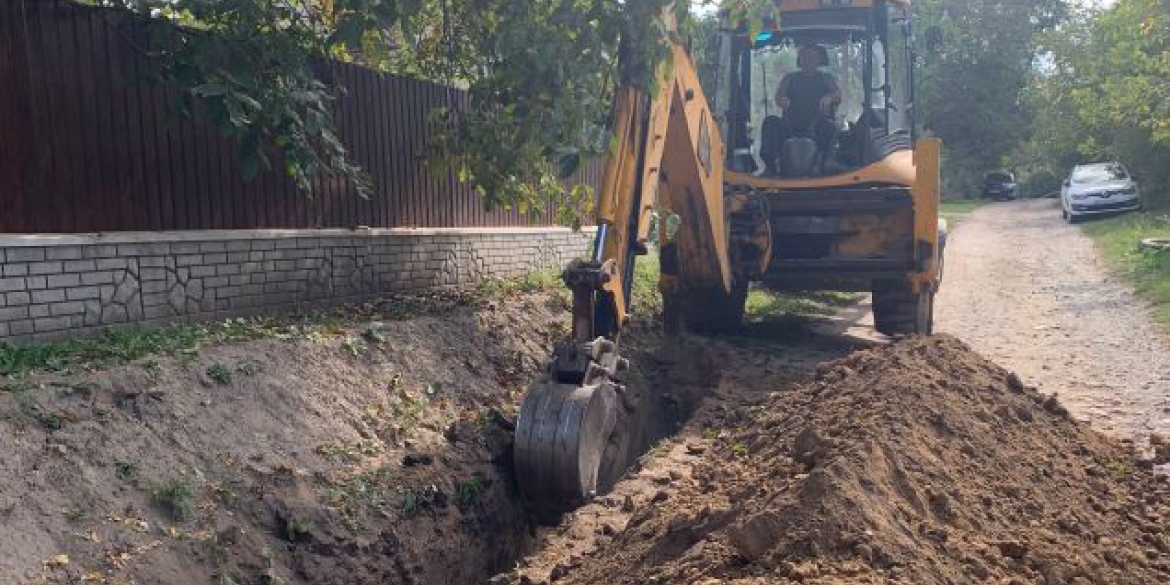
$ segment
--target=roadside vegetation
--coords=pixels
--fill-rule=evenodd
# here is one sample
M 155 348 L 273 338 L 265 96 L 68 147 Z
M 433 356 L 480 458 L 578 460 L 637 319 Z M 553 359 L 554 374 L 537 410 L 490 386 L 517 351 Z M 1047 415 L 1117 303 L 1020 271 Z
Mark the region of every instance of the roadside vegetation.
M 986 204 L 987 200 L 975 199 L 960 199 L 958 200 L 946 200 L 941 202 L 940 207 L 940 216 L 948 222 L 952 227 L 961 221 L 968 214 L 978 208 Z
M 356 304 L 286 316 L 237 318 L 198 324 L 176 324 L 147 329 L 111 330 L 97 337 L 73 337 L 60 340 L 25 343 L 0 342 L 0 390 L 19 389 L 22 378 L 33 372 L 49 372 L 67 374 L 103 369 L 153 356 L 176 357 L 181 364 L 193 362 L 201 346 L 264 339 L 291 340 L 321 340 L 349 335 L 353 327 L 373 321 L 394 320 L 429 314 L 439 314 L 454 306 L 477 305 L 523 293 L 564 290 L 557 271 L 538 271 L 523 277 L 502 279 L 485 279 L 476 285 L 459 289 L 440 289 L 414 294 L 390 296 L 375 302 Z M 250 375 L 258 366 L 246 362 L 233 368 L 223 364 L 213 364 L 206 374 L 218 384 L 229 384 L 233 373 Z M 565 290 L 564 303 L 569 301 Z
M 1159 210 L 1113 217 L 1083 224 L 1083 228 L 1095 241 L 1112 269 L 1130 282 L 1141 297 L 1152 303 L 1152 313 L 1155 320 L 1166 332 L 1170 332 L 1170 250 L 1159 250 L 1141 246 L 1141 240 L 1148 238 L 1170 238 L 1170 206 Z
M 1070 6 L 1066 20 L 1058 27 L 1037 35 L 1036 53 L 1045 65 L 1038 67 L 1023 97 L 1024 107 L 1033 113 L 1031 138 L 1021 144 L 1012 157 L 1020 163 L 1021 182 L 1035 191 L 1056 191 L 1074 164 L 1118 159 L 1138 177 L 1148 208 L 1170 206 L 1170 112 L 1170 13 L 1164 0 L 1118 0 L 1112 3 L 1088 3 L 1088 7 Z
M 436 137 L 422 152 L 434 166 L 447 165 L 492 208 L 514 208 L 523 213 L 555 209 L 561 222 L 574 225 L 590 210 L 591 190 L 582 186 L 566 191 L 557 179 L 571 176 L 587 158 L 607 152 L 609 99 L 618 79 L 649 88 L 660 63 L 668 59 L 670 37 L 657 19 L 672 6 L 683 28 L 693 26 L 688 4 L 663 1 L 518 3 L 507 0 L 379 0 L 276 3 L 265 0 L 210 2 L 203 0 L 82 0 L 143 20 L 170 49 L 151 52 L 152 66 L 142 76 L 169 83 L 180 97 L 177 115 L 199 116 L 237 143 L 243 175 L 250 179 L 266 169 L 281 169 L 307 195 L 321 178 L 345 180 L 364 195 L 372 188 L 371 179 L 338 137 L 331 104 L 343 93 L 333 77 L 314 74 L 324 59 L 358 63 L 377 70 L 465 88 L 471 98 L 462 108 L 435 108 L 427 121 Z M 725 3 L 743 13 L 749 8 L 738 1 Z
M 1068 7 L 1063 0 L 1040 0 L 1029 2 L 1003 2 L 996 0 L 970 0 L 963 2 L 924 0 L 914 2 L 917 51 L 922 58 L 914 103 L 917 121 L 924 133 L 940 137 L 943 143 L 942 181 L 944 193 L 948 195 L 978 193 L 986 174 L 993 171 L 1015 171 L 1012 152 L 1031 137 L 1034 113 L 1021 106 L 1021 96 L 1029 86 L 1035 73 L 1035 48 L 1040 35 L 1060 27 L 1067 15 Z M 942 38 L 934 42 L 923 32 L 937 25 Z
M 1170 13 L 1164 0 L 1128 0 L 1076 3 L 1063 0 L 1005 4 L 986 0 L 958 3 L 929 0 L 916 3 L 918 31 L 937 24 L 944 36 L 937 47 L 921 46 L 924 66 L 919 103 L 923 131 L 941 137 L 944 143 L 943 183 L 945 193 L 972 193 L 988 171 L 1005 170 L 1016 173 L 1022 197 L 1044 197 L 1060 191 L 1062 181 L 1077 163 L 1116 160 L 1126 165 L 1141 184 L 1146 212 L 1088 222 L 1083 229 L 1096 241 L 1114 271 L 1128 280 L 1143 297 L 1153 304 L 1156 321 L 1170 328 L 1170 257 L 1139 246 L 1142 238 L 1165 237 L 1170 230 L 1170 102 Z M 982 202 L 972 201 L 944 201 L 941 214 L 953 224 Z
M 811 323 L 818 318 L 835 315 L 841 308 L 856 304 L 863 296 L 856 293 L 821 291 L 797 293 L 779 293 L 757 286 L 750 291 L 746 302 L 744 320 L 744 334 L 750 337 L 758 337 L 770 339 L 784 339 L 807 332 Z
M 1147 203 L 1154 207 L 1170 202 L 1170 109 L 1170 17 L 1164 0 L 1125 0 L 1077 3 L 1060 0 L 1013 3 L 979 0 L 959 3 L 928 0 L 915 3 L 917 31 L 938 25 L 943 39 L 933 46 L 925 34 L 918 37 L 924 66 L 916 106 L 923 131 L 940 137 L 944 142 L 943 193 L 974 193 L 987 172 L 1004 170 L 1016 173 L 1023 197 L 1043 197 L 1059 191 L 1061 182 L 1075 164 L 1119 159 L 1139 177 Z

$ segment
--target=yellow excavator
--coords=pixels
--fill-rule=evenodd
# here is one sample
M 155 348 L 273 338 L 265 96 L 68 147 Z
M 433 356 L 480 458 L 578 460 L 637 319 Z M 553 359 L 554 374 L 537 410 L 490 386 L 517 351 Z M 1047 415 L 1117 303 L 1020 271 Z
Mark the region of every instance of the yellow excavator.
M 871 291 L 876 330 L 889 335 L 930 334 L 934 295 L 941 279 L 945 226 L 939 221 L 940 141 L 915 135 L 913 116 L 914 62 L 910 0 L 775 0 L 776 22 L 755 33 L 721 15 L 721 29 L 711 48 L 717 56 L 716 78 L 708 81 L 709 101 L 687 48 L 677 43 L 654 96 L 634 87 L 621 87 L 615 96 L 612 121 L 618 146 L 608 160 L 596 216 L 598 226 L 592 257 L 569 266 L 563 275 L 572 295 L 572 337 L 556 345 L 551 362 L 524 398 L 515 431 L 514 461 L 519 485 L 531 509 L 542 514 L 564 510 L 604 489 L 627 464 L 629 433 L 618 428 L 634 404 L 622 381 L 629 364 L 618 352 L 619 334 L 629 321 L 634 263 L 657 239 L 664 318 L 669 331 L 721 332 L 734 329 L 742 319 L 750 282 L 777 290 Z M 803 73 L 828 96 L 797 120 L 792 90 Z M 652 218 L 675 217 L 670 230 L 663 221 L 652 231 Z

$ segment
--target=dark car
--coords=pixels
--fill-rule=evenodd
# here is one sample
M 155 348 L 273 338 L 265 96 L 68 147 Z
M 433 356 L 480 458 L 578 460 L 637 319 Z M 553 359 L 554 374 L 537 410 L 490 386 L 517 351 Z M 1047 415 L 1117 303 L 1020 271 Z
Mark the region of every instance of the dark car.
M 983 198 L 991 198 L 998 201 L 1007 200 L 1014 200 L 1018 198 L 1018 187 L 1014 174 L 1007 172 L 994 172 L 988 174 L 985 178 L 983 183 L 982 194 Z

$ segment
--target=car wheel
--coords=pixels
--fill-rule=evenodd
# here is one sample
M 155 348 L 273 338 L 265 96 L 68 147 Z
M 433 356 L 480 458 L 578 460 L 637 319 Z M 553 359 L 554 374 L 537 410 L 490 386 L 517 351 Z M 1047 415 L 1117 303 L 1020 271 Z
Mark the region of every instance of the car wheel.
M 1069 216 L 1067 211 L 1064 207 L 1062 204 L 1061 209 L 1061 218 L 1067 221 Z

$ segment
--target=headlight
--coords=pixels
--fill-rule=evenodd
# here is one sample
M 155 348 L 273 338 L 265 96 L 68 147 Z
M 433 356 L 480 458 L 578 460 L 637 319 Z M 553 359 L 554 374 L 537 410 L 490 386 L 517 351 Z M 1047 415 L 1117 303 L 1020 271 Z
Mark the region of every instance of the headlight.
M 1075 192 L 1071 194 L 1072 199 L 1077 200 L 1082 200 L 1088 198 L 1089 194 L 1086 192 Z
M 1137 195 L 1137 186 L 1131 186 L 1120 191 L 1121 194 L 1126 195 Z

